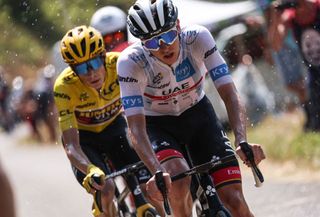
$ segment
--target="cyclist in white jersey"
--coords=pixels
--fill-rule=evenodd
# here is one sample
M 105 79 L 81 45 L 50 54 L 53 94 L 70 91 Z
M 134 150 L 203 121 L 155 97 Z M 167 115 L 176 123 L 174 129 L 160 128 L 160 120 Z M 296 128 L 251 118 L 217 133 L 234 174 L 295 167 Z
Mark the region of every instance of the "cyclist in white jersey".
M 214 39 L 206 28 L 196 25 L 180 29 L 178 17 L 178 10 L 171 0 L 138 0 L 129 10 L 127 21 L 131 33 L 140 40 L 123 51 L 118 60 L 117 67 L 122 99 L 134 147 L 137 153 L 153 174 L 157 171 L 163 171 L 174 216 L 181 216 L 186 217 L 191 215 L 191 200 L 189 188 L 191 179 L 187 178 L 171 183 L 170 176 L 177 174 L 189 168 L 184 156 L 185 152 L 184 146 L 187 145 L 194 164 L 204 163 L 215 157 L 222 157 L 234 153 L 231 144 L 222 128 L 211 104 L 205 94 L 203 88 L 206 72 L 209 73 L 221 97 L 225 103 L 231 125 L 235 138 L 236 152 L 244 163 L 250 166 L 238 144 L 247 141 L 246 132 L 246 119 L 245 112 L 227 66 L 217 49 Z M 246 203 L 242 190 L 240 169 L 237 161 L 213 170 L 211 174 L 221 200 L 234 216 L 253 216 Z M 162 196 L 156 186 L 154 175 L 147 183 L 148 195 L 156 201 L 162 201 Z M 256 164 L 265 158 L 264 152 L 259 144 L 250 145 L 253 151 Z

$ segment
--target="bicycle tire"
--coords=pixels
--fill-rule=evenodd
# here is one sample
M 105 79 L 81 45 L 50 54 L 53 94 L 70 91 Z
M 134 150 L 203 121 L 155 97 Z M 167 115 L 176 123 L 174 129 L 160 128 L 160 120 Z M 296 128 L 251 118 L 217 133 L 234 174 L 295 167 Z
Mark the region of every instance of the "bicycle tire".
M 156 211 L 156 210 L 152 208 L 149 208 L 144 212 L 142 217 L 160 217 L 160 216 Z

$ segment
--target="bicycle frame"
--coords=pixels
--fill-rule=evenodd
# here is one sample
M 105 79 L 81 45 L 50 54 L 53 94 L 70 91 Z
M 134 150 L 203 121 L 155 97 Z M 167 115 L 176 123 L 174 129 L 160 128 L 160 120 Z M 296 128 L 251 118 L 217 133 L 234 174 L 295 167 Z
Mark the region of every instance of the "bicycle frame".
M 130 216 L 143 217 L 155 217 L 159 216 L 154 207 L 149 204 L 146 200 L 141 191 L 140 186 L 134 173 L 144 166 L 143 162 L 140 161 L 135 164 L 130 165 L 125 168 L 107 175 L 105 179 L 110 179 L 110 178 L 114 179 L 119 176 L 124 176 L 127 182 L 127 184 L 123 191 L 121 193 L 120 191 L 116 192 L 116 201 L 120 209 L 125 209 L 124 212 L 127 212 Z M 129 194 L 131 192 L 133 192 L 133 197 L 136 210 L 136 213 L 130 213 L 128 209 L 128 207 L 120 207 L 125 203 L 125 199 Z

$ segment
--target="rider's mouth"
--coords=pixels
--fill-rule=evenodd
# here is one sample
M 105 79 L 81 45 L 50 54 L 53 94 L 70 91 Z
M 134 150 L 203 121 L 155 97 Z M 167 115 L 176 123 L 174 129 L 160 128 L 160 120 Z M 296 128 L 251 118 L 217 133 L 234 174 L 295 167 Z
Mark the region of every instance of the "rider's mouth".
M 174 53 L 172 52 L 167 54 L 166 55 L 165 53 L 164 58 L 167 58 L 168 59 L 173 57 Z

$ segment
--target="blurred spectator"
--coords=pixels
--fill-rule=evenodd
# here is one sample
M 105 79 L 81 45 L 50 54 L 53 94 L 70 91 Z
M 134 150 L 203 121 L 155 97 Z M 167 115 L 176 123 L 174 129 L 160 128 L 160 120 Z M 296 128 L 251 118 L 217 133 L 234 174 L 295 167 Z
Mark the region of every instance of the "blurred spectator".
M 10 109 L 11 113 L 15 115 L 15 122 L 20 122 L 22 121 L 28 123 L 31 129 L 32 133 L 32 137 L 36 140 L 40 142 L 57 142 L 56 115 L 55 107 L 53 103 L 53 82 L 55 78 L 55 69 L 53 65 L 48 65 L 38 71 L 38 76 L 37 80 L 31 79 L 24 80 L 20 75 L 13 79 L 12 86 L 12 91 L 10 95 Z M 42 126 L 45 126 L 44 131 L 42 131 Z
M 38 141 L 42 141 L 42 138 L 38 127 L 37 126 L 36 118 L 38 109 L 38 103 L 37 105 L 36 95 L 34 94 L 33 87 L 33 81 L 29 80 L 25 81 L 23 79 L 22 87 L 16 90 L 16 96 L 14 96 L 13 100 L 15 111 L 19 119 L 24 122 L 28 123 L 31 128 L 32 138 Z
M 285 39 L 291 28 L 298 44 L 305 63 L 308 68 L 309 74 L 310 103 L 305 104 L 304 107 L 310 110 L 310 118 L 305 126 L 305 130 L 320 131 L 320 0 L 288 0 L 286 1 L 275 1 L 271 4 L 270 11 L 270 19 L 271 21 L 269 31 L 269 38 L 271 39 L 273 48 L 277 51 L 281 49 L 285 44 L 286 40 Z M 288 65 L 292 63 L 285 63 Z
M 233 80 L 244 103 L 247 113 L 249 125 L 256 124 L 267 115 L 274 111 L 275 105 L 275 99 L 273 93 L 269 90 L 265 80 L 262 75 L 262 73 L 255 64 L 253 60 L 261 59 L 263 58 L 264 36 L 261 30 L 261 25 L 255 20 L 254 24 L 249 22 L 243 22 L 232 25 L 220 31 L 216 37 L 216 41 L 220 50 L 221 50 L 228 63 Z M 221 99 L 217 95 L 214 88 L 207 81 L 205 88 L 210 88 L 208 96 L 215 106 L 215 109 L 225 127 L 229 129 L 228 122 L 227 113 Z
M 36 99 L 37 105 L 37 111 L 35 115 L 35 124 L 38 125 L 42 122 L 44 123 L 48 130 L 49 138 L 48 138 L 50 142 L 57 142 L 57 136 L 56 121 L 57 119 L 53 96 L 53 85 L 55 78 L 55 67 L 50 64 L 40 70 L 38 79 L 36 80 L 36 84 L 33 90 L 33 93 Z
M 90 25 L 99 31 L 100 31 L 104 39 L 105 47 L 107 52 L 114 51 L 120 52 L 125 49 L 128 45 L 128 33 L 127 29 L 126 16 L 125 12 L 118 8 L 114 6 L 106 6 L 101 8 L 94 13 L 91 19 Z
M 271 49 L 272 59 L 277 71 L 281 74 L 284 84 L 287 90 L 293 94 L 298 97 L 299 103 L 304 110 L 306 119 L 305 128 L 309 128 L 311 125 L 311 119 L 309 99 L 308 93 L 307 82 L 306 68 L 303 63 L 303 60 L 300 54 L 299 48 L 296 43 L 293 35 L 291 30 L 288 31 L 288 33 L 283 40 L 281 47 L 275 48 L 273 45 L 277 39 L 273 38 L 273 18 L 271 17 L 272 9 L 272 0 L 257 0 L 265 18 L 266 24 L 266 33 L 269 43 L 269 49 Z
M 13 128 L 13 121 L 10 114 L 8 106 L 10 93 L 10 88 L 5 77 L 5 73 L 3 68 L 4 67 L 0 66 L 0 111 L 1 115 L 0 122 L 1 126 L 5 132 L 10 132 Z
M 0 161 L 0 216 L 3 217 L 16 217 L 15 208 L 14 196 L 12 186 L 5 171 L 4 170 Z

